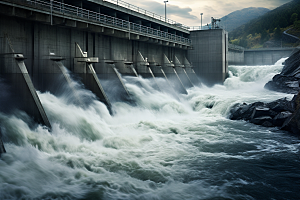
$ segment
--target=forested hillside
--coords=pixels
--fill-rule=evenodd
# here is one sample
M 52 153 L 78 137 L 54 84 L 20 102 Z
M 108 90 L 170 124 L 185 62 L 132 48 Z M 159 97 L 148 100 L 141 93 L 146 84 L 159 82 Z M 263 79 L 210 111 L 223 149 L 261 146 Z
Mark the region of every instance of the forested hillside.
M 268 12 L 264 15 L 253 20 L 237 28 L 229 33 L 230 41 L 231 43 L 242 46 L 248 48 L 257 48 L 262 47 L 267 44 L 272 46 L 280 43 L 282 46 L 281 36 L 283 31 L 292 28 L 295 32 L 300 31 L 300 0 L 294 0 Z
M 263 15 L 269 11 L 270 10 L 266 8 L 256 7 L 249 7 L 251 8 L 247 8 L 240 10 L 235 11 L 221 18 L 221 26 L 224 28 L 229 32 L 242 25 L 250 21 L 251 20 Z

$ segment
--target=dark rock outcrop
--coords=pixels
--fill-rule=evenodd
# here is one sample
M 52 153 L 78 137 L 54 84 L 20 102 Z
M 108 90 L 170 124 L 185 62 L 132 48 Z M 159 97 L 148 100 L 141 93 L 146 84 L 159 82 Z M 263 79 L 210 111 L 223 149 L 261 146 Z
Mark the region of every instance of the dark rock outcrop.
M 271 90 L 285 93 L 296 94 L 300 91 L 299 83 L 300 83 L 300 47 L 296 48 L 295 49 L 290 57 L 285 61 L 284 66 L 284 67 L 281 73 L 274 76 L 272 80 L 265 85 L 265 88 Z
M 289 101 L 285 98 L 279 99 L 275 101 L 268 103 L 258 102 L 250 104 L 243 103 L 234 105 L 231 109 L 229 118 L 233 120 L 245 120 L 255 124 L 267 127 L 278 127 L 284 130 L 289 131 L 293 133 L 300 134 L 300 49 L 298 46 L 294 51 L 290 57 L 285 61 L 284 65 L 285 65 L 281 73 L 274 76 L 272 80 L 265 85 L 265 88 L 276 91 L 286 93 L 292 94 L 296 94 L 293 99 Z
M 287 120 L 291 120 L 296 119 L 296 117 L 292 118 L 294 112 L 296 111 L 297 101 L 299 99 L 296 94 L 293 99 L 289 101 L 285 98 L 279 99 L 275 101 L 268 103 L 258 102 L 250 104 L 242 103 L 244 104 L 237 104 L 232 107 L 229 118 L 233 120 L 245 120 L 255 124 L 260 125 L 267 127 L 281 127 L 285 124 Z M 288 127 L 291 125 L 286 125 L 284 127 Z M 300 110 L 299 112 L 299 120 L 300 118 Z M 294 123 L 292 120 L 290 124 Z M 289 128 L 285 128 L 286 131 Z M 299 107 L 300 109 L 300 102 Z M 299 127 L 300 129 L 300 122 Z
M 6 151 L 4 147 L 3 140 L 2 142 L 2 137 L 1 128 L 0 131 L 0 158 L 2 153 L 6 153 Z
M 295 112 L 286 120 L 285 121 L 282 127 L 282 129 L 289 131 L 296 134 L 300 134 L 300 91 L 299 94 L 294 98 L 293 99 L 294 103 L 296 107 Z

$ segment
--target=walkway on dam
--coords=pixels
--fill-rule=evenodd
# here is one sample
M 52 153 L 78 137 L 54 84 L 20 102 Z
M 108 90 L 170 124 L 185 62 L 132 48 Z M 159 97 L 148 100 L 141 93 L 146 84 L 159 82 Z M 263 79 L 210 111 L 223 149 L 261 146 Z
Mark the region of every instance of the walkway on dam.
M 153 38 L 151 39 L 156 39 L 176 45 L 184 46 L 186 48 L 191 46 L 191 41 L 189 38 L 178 35 L 176 30 L 174 34 L 168 32 L 168 29 L 164 31 L 154 28 L 140 24 L 131 22 L 128 20 L 121 19 L 103 14 L 95 11 L 82 8 L 56 1 L 40 0 L 12 0 L 8 1 L 1 1 L 0 4 L 8 5 L 13 7 L 12 15 L 16 15 L 20 14 L 15 11 L 15 8 L 24 9 L 47 15 L 50 19 L 44 19 L 44 20 L 49 21 L 53 25 L 60 22 L 55 21 L 54 17 L 59 17 L 62 19 L 66 19 L 74 21 L 79 23 L 78 24 L 74 23 L 74 27 L 79 26 L 80 22 L 88 23 L 83 25 L 88 27 L 89 23 L 92 26 L 97 25 L 95 26 L 99 27 L 103 29 L 98 29 L 99 32 L 108 32 L 104 30 L 106 28 L 112 30 L 110 34 L 114 34 L 114 30 L 120 31 L 128 34 L 122 37 L 131 37 L 131 34 L 134 34 L 139 37 L 131 38 L 132 39 L 140 39 L 139 36 Z M 45 16 L 36 16 L 36 20 L 43 20 Z

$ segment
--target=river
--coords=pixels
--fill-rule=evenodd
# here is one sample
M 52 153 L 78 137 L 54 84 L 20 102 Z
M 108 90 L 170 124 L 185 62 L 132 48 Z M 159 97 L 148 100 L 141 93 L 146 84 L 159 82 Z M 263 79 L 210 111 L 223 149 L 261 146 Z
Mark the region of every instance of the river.
M 266 128 L 243 121 L 233 121 L 228 119 L 230 106 L 236 103 L 252 103 L 256 101 L 270 102 L 283 97 L 291 99 L 292 95 L 265 90 L 263 85 L 282 69 L 281 61 L 272 66 L 229 66 L 229 77 L 224 84 L 211 87 L 195 87 L 188 89 L 188 95 L 173 95 L 155 90 L 153 81 L 146 79 L 130 77 L 124 77 L 125 84 L 137 105 L 132 105 L 122 102 L 112 102 L 115 114 L 111 116 L 104 105 L 95 99 L 89 91 L 79 88 L 80 95 L 90 100 L 86 107 L 75 105 L 68 94 L 56 95 L 37 92 L 53 127 L 51 132 L 39 125 L 29 126 L 29 118 L 22 112 L 17 112 L 13 115 L 0 114 L 4 142 L 7 153 L 2 155 L 0 162 L 0 199 L 136 199 L 143 200 L 224 199 L 300 199 L 300 138 L 276 128 Z M 166 82 L 161 78 L 157 80 L 162 85 Z

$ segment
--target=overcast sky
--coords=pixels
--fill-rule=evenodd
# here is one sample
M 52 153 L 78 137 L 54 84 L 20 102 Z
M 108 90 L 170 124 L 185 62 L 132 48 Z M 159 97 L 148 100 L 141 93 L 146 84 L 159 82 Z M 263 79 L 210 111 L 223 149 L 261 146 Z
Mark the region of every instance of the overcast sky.
M 234 11 L 249 7 L 262 7 L 272 9 L 291 1 L 292 0 L 228 0 L 224 1 L 220 0 L 170 0 L 167 4 L 167 18 L 171 19 L 179 23 L 190 26 L 199 26 L 201 20 L 200 13 L 204 13 L 203 16 L 203 24 L 211 23 L 210 22 L 211 17 L 220 18 Z M 160 15 L 164 16 L 164 0 L 122 0 L 129 3 Z

